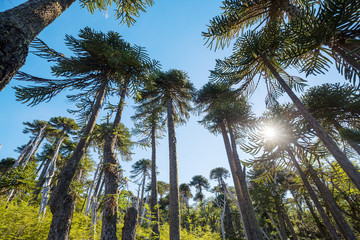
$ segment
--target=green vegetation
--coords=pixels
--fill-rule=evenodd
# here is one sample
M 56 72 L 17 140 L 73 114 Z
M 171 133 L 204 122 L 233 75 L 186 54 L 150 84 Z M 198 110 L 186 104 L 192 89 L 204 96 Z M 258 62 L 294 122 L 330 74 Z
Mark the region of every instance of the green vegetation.
M 24 123 L 23 133 L 30 135 L 26 144 L 18 147 L 19 158 L 5 158 L 0 161 L 0 239 L 7 239 L 156 239 L 187 240 L 246 239 L 250 240 L 271 239 L 344 239 L 349 240 L 360 239 L 360 92 L 359 88 L 360 72 L 360 1 L 346 0 L 300 1 L 283 1 L 273 0 L 259 1 L 223 0 L 221 15 L 212 19 L 204 36 L 210 48 L 224 48 L 234 40 L 233 53 L 224 59 L 218 59 L 209 81 L 199 91 L 195 89 L 186 71 L 173 69 L 162 72 L 159 62 L 150 57 L 143 47 L 128 43 L 116 31 L 100 32 L 87 27 L 81 30 L 78 37 L 67 35 L 65 41 L 73 55 L 67 56 L 51 48 L 40 39 L 33 40 L 32 46 L 35 54 L 53 63 L 51 70 L 55 79 L 40 78 L 18 70 L 16 78 L 33 84 L 14 87 L 18 101 L 33 106 L 50 101 L 63 91 L 70 90 L 68 98 L 78 109 L 68 111 L 78 116 L 78 121 L 62 116 Z M 185 125 L 192 112 L 202 116 L 198 124 L 222 139 L 229 165 L 216 167 L 207 174 L 216 184 L 211 187 L 206 175 L 196 175 L 187 183 L 179 184 L 178 169 L 176 127 Z M 116 4 L 116 18 L 131 24 L 136 16 L 154 1 L 119 1 L 79 1 L 88 11 L 103 10 L 111 3 Z M 307 89 L 306 80 L 289 74 L 290 67 L 307 75 L 324 74 L 333 59 L 339 71 L 350 84 L 324 84 Z M 165 135 L 167 129 L 169 160 L 169 183 L 157 180 L 157 140 Z M 266 104 L 268 109 L 259 116 L 255 115 L 249 99 L 262 81 L 267 89 Z M 136 145 L 151 149 L 151 157 L 141 159 L 132 164 L 131 176 L 121 168 L 120 160 L 131 161 L 133 150 Z M 127 98 L 136 102 L 134 119 L 136 129 L 131 131 L 121 122 Z M 1 71 L 15 62 L 4 63 L 0 60 L 0 90 L 9 82 L 14 69 L 4 75 Z M 138 185 L 137 190 L 128 190 L 129 178 Z M 292 102 L 279 101 L 284 92 Z M 249 155 L 249 159 L 240 159 L 240 151 Z M 100 110 L 105 117 L 98 121 Z M 225 181 L 232 180 L 233 188 Z

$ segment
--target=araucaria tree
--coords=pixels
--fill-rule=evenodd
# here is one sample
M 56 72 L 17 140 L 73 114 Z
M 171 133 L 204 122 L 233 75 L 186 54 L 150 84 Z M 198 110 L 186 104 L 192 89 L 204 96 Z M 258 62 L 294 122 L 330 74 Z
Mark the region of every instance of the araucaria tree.
M 148 104 L 155 104 L 163 106 L 167 109 L 167 120 L 169 145 L 170 179 L 170 240 L 180 240 L 180 213 L 179 200 L 178 177 L 175 128 L 176 124 L 184 123 L 189 116 L 189 112 L 191 108 L 190 103 L 194 89 L 188 78 L 187 74 L 179 70 L 170 70 L 166 72 L 159 72 L 155 77 L 154 75 L 152 84 L 147 86 L 142 92 L 142 98 L 146 100 Z
M 30 105 L 35 105 L 43 101 L 49 100 L 63 90 L 67 88 L 71 90 L 80 90 L 82 92 L 69 96 L 70 100 L 77 101 L 81 118 L 87 123 L 83 131 L 77 146 L 68 162 L 59 175 L 58 183 L 50 197 L 50 208 L 53 214 L 53 218 L 49 235 L 49 239 L 67 239 L 70 229 L 73 210 L 73 205 L 74 197 L 69 191 L 69 187 L 71 182 L 74 177 L 76 169 L 88 146 L 90 135 L 94 128 L 98 114 L 103 104 L 105 97 L 113 93 L 112 91 L 115 86 L 122 90 L 120 93 L 125 96 L 127 87 L 123 84 L 128 84 L 139 76 L 133 74 L 131 66 L 133 64 L 140 68 L 147 68 L 138 61 L 139 55 L 143 54 L 142 48 L 135 46 L 133 47 L 122 39 L 118 33 L 111 31 L 107 33 L 97 32 L 89 28 L 81 29 L 78 40 L 72 36 L 66 36 L 66 43 L 76 55 L 69 58 L 66 58 L 61 54 L 49 48 L 41 42 L 38 42 L 38 54 L 57 63 L 52 68 L 53 74 L 56 76 L 66 77 L 62 80 L 53 80 L 37 78 L 25 73 L 19 73 L 19 77 L 23 80 L 34 81 L 40 85 L 28 87 L 22 87 L 16 88 L 18 100 L 26 102 L 30 101 Z M 120 120 L 122 112 L 124 97 L 118 107 L 112 134 L 109 137 L 112 150 L 116 139 L 116 125 L 120 124 Z
M 28 1 L 16 7 L 0 13 L 0 30 L 1 34 L 0 39 L 0 91 L 5 88 L 17 71 L 24 65 L 30 44 L 37 36 L 41 31 L 49 25 L 77 0 L 48 0 L 44 1 L 36 0 L 28 0 Z M 117 0 L 112 0 L 108 1 L 104 0 L 97 1 L 93 0 L 78 0 L 84 8 L 85 7 L 92 13 L 96 10 L 106 10 L 109 5 L 116 5 L 116 16 L 121 22 L 125 22 L 129 25 L 135 22 L 134 16 L 138 16 L 140 11 L 145 11 L 145 7 L 153 5 L 153 0 L 137 0 L 133 1 Z
M 210 83 L 206 83 L 197 93 L 195 100 L 198 110 L 206 114 L 204 118 L 199 122 L 202 124 L 211 132 L 216 134 L 220 133 L 222 134 L 229 163 L 239 204 L 242 221 L 247 239 L 262 239 L 262 235 L 258 224 L 247 187 L 246 178 L 246 168 L 241 166 L 237 150 L 237 146 L 236 142 L 239 137 L 241 132 L 249 126 L 253 118 L 250 109 L 250 107 L 246 102 L 245 98 L 239 97 L 230 89 L 225 85 Z
M 163 135 L 165 122 L 165 118 L 164 117 L 166 108 L 164 106 L 154 105 L 146 105 L 146 98 L 144 104 L 142 104 L 142 98 L 137 101 L 141 104 L 136 108 L 136 112 L 132 119 L 135 120 L 136 134 L 143 138 L 139 141 L 146 146 L 151 146 L 152 155 L 151 160 L 151 191 L 150 208 L 151 212 L 152 234 L 153 234 L 152 238 L 156 239 L 160 239 L 159 217 L 158 198 L 157 172 L 156 155 L 156 150 L 157 138 L 159 138 Z

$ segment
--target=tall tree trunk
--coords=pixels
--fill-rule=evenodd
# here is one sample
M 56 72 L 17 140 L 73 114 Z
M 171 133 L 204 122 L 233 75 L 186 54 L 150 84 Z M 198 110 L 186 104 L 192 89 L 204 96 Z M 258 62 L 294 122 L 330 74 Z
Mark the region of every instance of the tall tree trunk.
M 179 199 L 178 176 L 177 158 L 176 139 L 174 122 L 173 111 L 173 105 L 172 100 L 169 96 L 167 103 L 167 119 L 168 131 L 169 153 L 169 163 L 170 167 L 169 171 L 170 179 L 170 218 L 169 216 L 170 224 L 170 240 L 180 240 L 180 212 Z
M 119 174 L 118 163 L 115 157 L 115 147 L 117 139 L 116 130 L 120 127 L 121 119 L 124 107 L 125 98 L 127 93 L 128 85 L 131 79 L 127 78 L 123 84 L 120 94 L 120 98 L 112 128 L 108 134 L 106 134 L 103 154 L 104 168 L 105 194 L 104 201 L 103 216 L 101 236 L 102 240 L 117 240 L 116 231 L 117 216 L 118 206 L 119 182 L 120 178 Z
M 31 147 L 30 151 L 27 156 L 23 162 L 20 162 L 21 165 L 22 163 L 25 167 L 28 162 L 29 162 L 31 158 L 36 152 L 36 151 L 41 143 L 42 139 L 43 141 L 43 136 L 46 126 L 42 126 L 40 130 Z
M 263 58 L 263 62 L 277 80 L 281 86 L 285 91 L 291 99 L 298 110 L 304 118 L 312 127 L 316 133 L 316 134 L 321 140 L 345 172 L 349 177 L 356 187 L 360 190 L 360 174 L 359 172 L 347 157 L 340 149 L 334 141 L 326 132 L 322 127 L 305 107 L 300 100 L 286 83 L 276 70 L 274 66 L 265 58 Z
M 286 240 L 287 239 L 286 230 L 286 226 L 283 215 L 281 207 L 281 203 L 278 198 L 279 198 L 279 196 L 275 196 L 274 198 L 275 202 L 276 212 L 278 217 L 280 228 L 281 238 L 282 240 Z
M 69 187 L 74 177 L 79 163 L 85 153 L 89 143 L 90 135 L 94 128 L 96 123 L 96 119 L 101 108 L 103 100 L 105 96 L 108 82 L 109 79 L 104 79 L 97 94 L 95 103 L 92 110 L 91 115 L 82 135 L 71 157 L 64 168 L 62 170 L 59 175 L 58 182 L 51 195 L 49 201 L 50 208 L 53 216 L 48 237 L 48 240 L 63 240 L 68 239 L 73 215 L 73 205 L 74 197 L 69 194 Z
M 228 136 L 225 125 L 224 123 L 221 123 L 220 126 L 222 132 L 224 143 L 228 158 L 229 163 L 233 178 L 235 188 L 240 208 L 240 214 L 244 228 L 246 237 L 248 239 L 262 239 L 262 235 L 260 229 L 257 233 L 256 229 L 256 225 L 251 227 L 250 224 L 249 217 L 251 221 L 251 215 L 249 207 L 245 201 L 244 192 L 246 191 L 242 191 L 242 187 L 241 181 L 246 180 L 244 179 L 240 180 L 239 171 L 242 171 L 241 169 L 239 170 L 236 162 L 235 157 Z M 247 187 L 246 190 L 247 192 Z
M 320 203 L 313 189 L 307 179 L 305 175 L 292 152 L 289 148 L 287 151 L 290 157 L 290 158 L 298 172 L 306 189 L 314 203 L 324 223 L 332 238 L 333 239 L 340 240 L 340 237 L 338 236 L 336 231 L 331 222 Z
M 304 195 L 304 199 L 307 206 L 313 218 L 314 219 L 317 226 L 320 234 L 323 238 L 324 239 L 328 239 L 331 237 L 328 234 L 328 232 L 324 226 L 319 219 L 311 203 L 306 195 Z
M 283 216 L 283 217 L 285 220 L 286 224 L 290 230 L 292 237 L 293 240 L 298 240 L 298 239 L 294 230 L 293 226 L 285 209 L 283 208 L 285 207 L 281 204 L 280 206 L 281 212 Z
M 144 204 L 144 195 L 145 189 L 146 179 L 146 175 L 147 174 L 143 173 L 143 178 L 141 186 L 141 194 L 140 198 L 139 213 L 142 214 L 142 212 Z M 139 222 L 141 227 L 141 225 L 142 221 L 140 217 Z
M 42 30 L 50 24 L 76 0 L 30 0 L 20 5 L 0 13 L 0 33 L 1 31 L 0 40 L 0 91 L 2 91 L 16 73 L 23 65 L 27 56 L 30 43 Z
M 63 140 L 64 142 L 65 137 L 63 136 L 64 132 L 63 130 L 62 132 L 59 139 L 58 139 L 55 151 L 51 160 L 50 165 L 47 171 L 45 178 L 44 186 L 41 200 L 40 204 L 39 215 L 41 215 L 43 213 L 44 216 L 46 210 L 46 206 L 48 201 L 48 197 L 50 192 L 50 188 L 53 176 L 54 176 L 56 167 L 56 162 Z
M 101 180 L 100 176 L 99 178 L 100 172 L 102 173 L 103 172 L 99 169 L 102 167 L 102 161 L 101 159 L 94 174 L 93 180 L 89 188 L 88 193 L 88 194 L 85 207 L 85 211 L 84 212 L 86 216 L 90 211 L 92 198 L 95 193 L 96 195 L 96 192 L 93 193 L 93 189 L 95 185 L 95 183 L 98 185 Z
M 226 185 L 224 181 L 223 180 L 222 178 L 221 180 L 221 185 L 224 190 L 224 195 L 226 195 L 233 200 L 240 214 L 240 212 L 241 212 L 239 203 L 238 201 L 229 190 Z
M 159 218 L 158 201 L 157 194 L 158 196 L 157 176 L 156 167 L 157 169 L 156 158 L 156 125 L 154 124 L 152 125 L 151 134 L 152 158 L 151 175 L 151 198 L 150 203 L 151 215 L 152 235 L 152 239 L 157 240 L 161 239 L 160 238 L 160 232 L 159 223 L 160 219 Z
M 276 223 L 272 216 L 269 212 L 266 212 L 268 216 L 269 217 L 271 222 L 275 228 L 279 236 L 280 240 L 287 240 L 286 239 L 286 238 L 284 239 L 284 237 L 282 233 L 276 224 Z
M 338 227 L 338 228 L 344 237 L 344 238 L 348 240 L 352 240 L 357 239 L 355 235 L 346 221 L 341 213 L 341 212 L 327 187 L 319 178 L 316 172 L 310 164 L 307 166 L 311 177 L 314 181 L 318 189 L 324 200 L 327 207 L 331 213 Z
M 228 121 L 228 127 L 232 149 L 236 166 L 236 172 L 238 176 L 240 184 L 241 195 L 240 202 L 241 200 L 240 206 L 243 213 L 243 223 L 247 239 L 262 239 L 262 235 L 255 213 L 249 193 L 246 181 L 246 169 L 241 166 L 239 158 L 236 147 L 236 141 L 232 126 Z
M 32 145 L 34 144 L 35 138 L 31 138 L 25 147 L 22 151 L 19 157 L 14 164 L 13 167 L 14 168 L 18 167 L 23 160 L 26 156 L 30 150 Z

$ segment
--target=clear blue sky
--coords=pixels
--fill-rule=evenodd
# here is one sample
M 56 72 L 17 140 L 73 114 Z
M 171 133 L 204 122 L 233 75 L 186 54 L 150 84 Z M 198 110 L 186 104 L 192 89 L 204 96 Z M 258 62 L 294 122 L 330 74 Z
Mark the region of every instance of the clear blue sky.
M 222 58 L 231 54 L 231 48 L 214 52 L 205 46 L 201 32 L 205 31 L 210 19 L 220 13 L 221 0 L 155 0 L 155 4 L 139 17 L 135 25 L 129 28 L 124 25 L 120 25 L 113 17 L 113 12 L 110 8 L 108 14 L 97 12 L 93 15 L 81 8 L 76 2 L 38 36 L 51 47 L 67 55 L 71 54 L 64 44 L 65 34 L 77 36 L 79 30 L 87 26 L 97 30 L 105 32 L 111 30 L 119 32 L 127 42 L 145 47 L 151 57 L 160 61 L 163 70 L 174 69 L 185 70 L 197 89 L 208 81 L 209 71 L 215 67 L 215 59 Z M 19 157 L 14 149 L 28 141 L 28 136 L 22 133 L 24 121 L 32 121 L 36 119 L 47 120 L 54 116 L 76 117 L 67 113 L 66 109 L 75 109 L 66 99 L 66 94 L 61 94 L 48 103 L 43 103 L 35 107 L 29 107 L 16 101 L 12 87 L 23 83 L 14 80 L 0 94 L 0 142 L 3 146 L 0 150 L 0 159 L 7 157 Z M 197 122 L 200 118 L 192 115 L 187 125 L 176 128 L 178 153 L 179 183 L 189 183 L 192 177 L 199 174 L 209 178 L 210 170 L 216 167 L 224 167 L 229 169 L 225 151 L 221 137 L 212 135 Z M 36 76 L 51 78 L 49 65 L 46 61 L 35 56 L 29 55 L 25 65 L 21 70 Z M 159 179 L 168 182 L 168 150 L 167 137 L 160 141 L 157 154 L 159 173 Z M 266 93 L 264 88 L 261 84 L 251 99 L 254 111 L 259 114 L 265 109 L 264 102 Z M 334 70 L 324 76 L 316 77 L 312 76 L 307 79 L 313 84 L 319 84 L 327 82 L 342 82 L 343 78 Z M 134 149 L 133 161 L 129 163 L 121 163 L 128 175 L 134 161 L 144 158 L 151 158 L 151 150 Z M 133 124 L 130 119 L 133 114 L 133 102 L 129 100 L 123 116 L 123 122 L 128 128 L 132 128 Z M 0 0 L 0 12 L 13 7 L 24 1 L 10 0 Z M 217 183 L 211 181 L 212 187 Z

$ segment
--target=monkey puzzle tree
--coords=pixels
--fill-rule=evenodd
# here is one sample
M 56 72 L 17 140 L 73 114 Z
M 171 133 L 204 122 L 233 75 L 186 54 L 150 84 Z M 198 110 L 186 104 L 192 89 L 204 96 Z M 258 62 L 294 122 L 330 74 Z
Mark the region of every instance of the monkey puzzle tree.
M 194 200 L 199 200 L 201 204 L 204 198 L 204 194 L 202 192 L 203 188 L 204 189 L 208 190 L 210 187 L 210 185 L 208 181 L 204 176 L 200 175 L 194 175 L 192 179 L 189 184 L 190 186 L 194 186 L 197 190 L 197 192 L 194 198 Z
M 238 97 L 229 87 L 223 84 L 206 83 L 197 93 L 195 100 L 198 110 L 206 114 L 200 122 L 202 124 L 211 132 L 216 134 L 220 133 L 222 134 L 227 155 L 237 195 L 237 200 L 239 204 L 241 217 L 247 239 L 262 239 L 262 235 L 258 224 L 247 187 L 246 178 L 246 168 L 241 166 L 237 150 L 237 146 L 236 142 L 239 137 L 242 130 L 249 126 L 252 121 L 252 114 L 249 106 L 246 102 L 246 99 L 242 97 Z
M 165 112 L 165 108 L 157 105 L 153 106 L 144 104 L 146 105 L 139 105 L 136 109 L 135 115 L 131 119 L 135 120 L 136 134 L 143 138 L 140 140 L 141 144 L 150 145 L 152 150 L 151 165 L 151 195 L 150 206 L 151 214 L 152 230 L 153 238 L 158 239 L 160 238 L 159 218 L 158 203 L 158 189 L 157 180 L 156 147 L 157 142 L 156 139 L 162 136 L 165 129 L 164 128 L 165 121 L 164 116 Z M 141 104 L 141 99 L 138 99 L 139 103 Z
M 179 199 L 178 178 L 177 159 L 176 146 L 175 125 L 178 124 L 184 123 L 189 116 L 189 112 L 191 108 L 190 102 L 194 88 L 191 82 L 190 82 L 186 73 L 182 71 L 173 69 L 166 72 L 160 72 L 153 77 L 153 82 L 144 89 L 141 94 L 142 98 L 147 100 L 147 104 L 155 104 L 163 106 L 167 109 L 167 120 L 169 145 L 170 179 L 170 240 L 180 240 L 180 216 Z
M 292 90 L 291 87 L 301 89 L 303 85 L 303 80 L 289 75 L 282 68 L 278 58 L 281 53 L 281 43 L 283 45 L 284 35 L 279 34 L 278 27 L 276 23 L 263 32 L 248 32 L 236 41 L 234 48 L 234 53 L 228 58 L 222 61 L 218 60 L 215 71 L 212 72 L 212 78 L 220 82 L 225 82 L 229 84 L 239 84 L 239 90 L 245 91 L 246 90 L 251 92 L 255 90 L 254 86 L 262 79 L 267 85 L 269 94 L 268 97 L 268 103 L 273 103 L 275 99 L 273 98 L 285 91 L 298 109 L 299 114 L 301 114 L 324 144 L 358 189 L 360 189 L 360 174 L 355 167 L 330 136 L 326 132 L 323 128 L 315 119 Z
M 41 31 L 49 25 L 67 9 L 76 0 L 47 0 L 43 1 L 37 0 L 29 0 L 18 6 L 0 13 L 0 32 L 2 32 L 0 39 L 0 92 L 9 83 L 11 79 L 25 62 L 27 56 L 30 43 L 34 40 Z M 82 7 L 86 7 L 92 14 L 97 10 L 106 10 L 109 5 L 115 5 L 115 15 L 121 22 L 125 22 L 129 25 L 135 23 L 134 16 L 138 17 L 140 11 L 144 11 L 147 6 L 153 5 L 154 0 L 137 0 L 133 1 L 119 0 L 102 0 L 98 1 L 94 0 L 79 0 Z
M 39 42 L 38 51 L 39 55 L 57 63 L 52 67 L 52 71 L 55 76 L 61 76 L 66 78 L 61 80 L 53 80 L 37 78 L 25 73 L 19 73 L 22 80 L 34 81 L 40 85 L 35 86 L 25 87 L 16 87 L 18 100 L 26 102 L 30 101 L 30 105 L 35 105 L 43 101 L 49 101 L 64 89 L 79 90 L 82 92 L 69 96 L 70 100 L 77 101 L 77 105 L 83 122 L 87 122 L 77 146 L 68 162 L 59 175 L 58 183 L 50 197 L 50 208 L 53 213 L 53 219 L 49 234 L 49 239 L 66 239 L 69 233 L 73 211 L 72 204 L 74 200 L 73 196 L 69 194 L 69 187 L 81 158 L 83 157 L 89 142 L 90 135 L 94 128 L 98 114 L 103 104 L 104 98 L 112 94 L 113 87 L 117 87 L 121 89 L 122 84 L 130 80 L 133 75 L 125 79 L 124 74 L 131 64 L 138 65 L 139 63 L 133 60 L 143 52 L 136 46 L 132 47 L 129 43 L 125 42 L 118 33 L 111 31 L 107 33 L 97 32 L 89 28 L 85 28 L 79 32 L 79 40 L 72 36 L 66 36 L 66 42 L 75 55 L 68 58 Z M 116 138 L 113 133 L 111 136 L 112 144 Z M 117 114 L 118 123 L 121 115 Z M 120 103 L 119 108 L 123 107 Z

